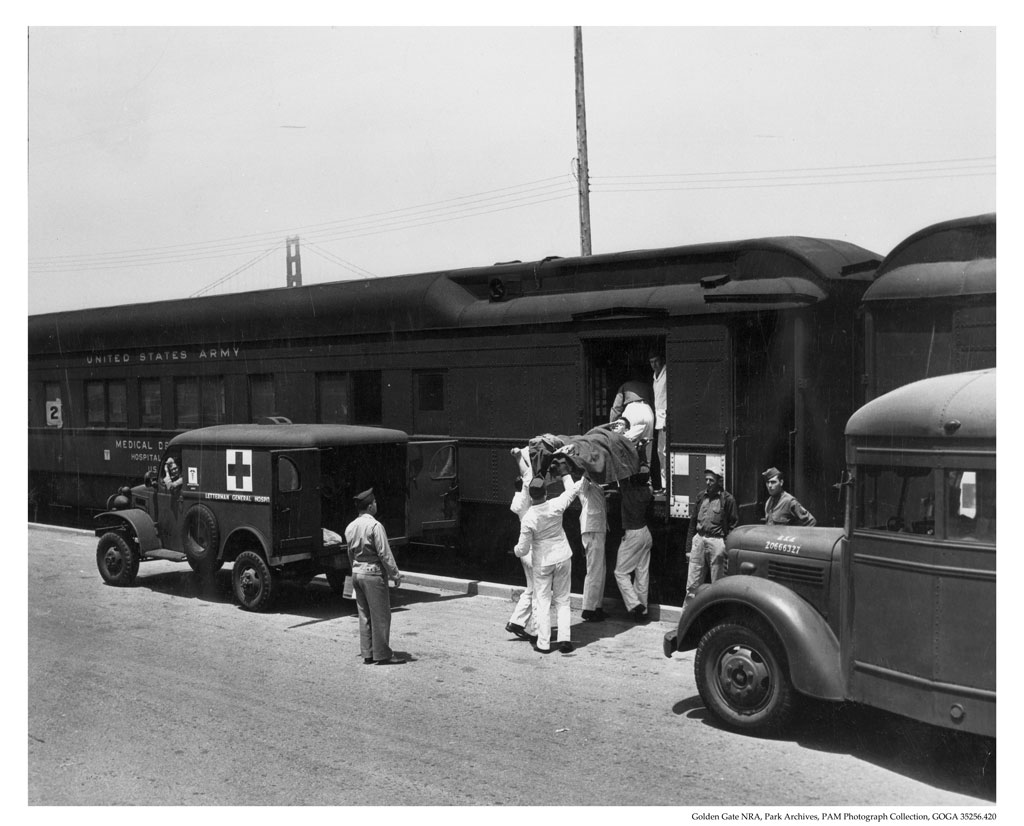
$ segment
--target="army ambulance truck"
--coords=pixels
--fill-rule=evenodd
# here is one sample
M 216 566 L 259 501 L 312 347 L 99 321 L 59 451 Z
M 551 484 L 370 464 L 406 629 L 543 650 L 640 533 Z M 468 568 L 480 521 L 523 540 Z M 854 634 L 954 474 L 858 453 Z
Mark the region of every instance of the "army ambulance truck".
M 97 516 L 97 564 L 103 580 L 114 585 L 132 585 L 143 561 L 159 559 L 186 562 L 200 575 L 211 575 L 227 563 L 232 563 L 233 596 L 245 610 L 267 610 L 284 580 L 304 582 L 322 573 L 335 591 L 341 591 L 349 566 L 343 528 L 356 516 L 353 495 L 373 486 L 381 520 L 394 548 L 408 543 L 410 537 L 437 538 L 456 529 L 458 518 L 456 451 L 454 441 L 411 442 L 404 432 L 384 428 L 321 424 L 279 423 L 213 426 L 181 433 L 169 442 L 157 472 L 148 471 L 143 485 L 122 489 L 108 500 L 108 510 Z
M 768 732 L 784 728 L 799 695 L 834 701 L 854 701 L 938 726 L 994 737 L 996 724 L 996 370 L 992 369 L 927 379 L 899 388 L 866 404 L 849 419 L 846 429 L 847 478 L 838 486 L 847 493 L 845 528 L 742 526 L 727 537 L 728 576 L 701 588 L 685 603 L 677 629 L 664 635 L 664 655 L 695 649 L 695 683 L 708 710 L 724 724 L 740 730 Z

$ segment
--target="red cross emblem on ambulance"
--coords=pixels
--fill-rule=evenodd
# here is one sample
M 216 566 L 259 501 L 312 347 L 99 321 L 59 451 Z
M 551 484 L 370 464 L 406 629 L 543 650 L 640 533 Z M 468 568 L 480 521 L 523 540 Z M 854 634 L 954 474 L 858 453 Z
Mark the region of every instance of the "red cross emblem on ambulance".
M 245 450 L 227 449 L 226 454 L 226 487 L 227 491 L 244 492 L 252 492 L 252 450 Z

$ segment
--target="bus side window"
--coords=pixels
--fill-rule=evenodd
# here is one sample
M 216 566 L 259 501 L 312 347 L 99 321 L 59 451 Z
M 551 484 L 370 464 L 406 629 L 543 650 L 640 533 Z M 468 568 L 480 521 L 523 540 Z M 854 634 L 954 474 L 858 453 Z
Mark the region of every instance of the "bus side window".
M 946 536 L 952 538 L 994 543 L 996 530 L 996 470 L 971 471 L 947 470 L 946 475 L 947 504 L 946 515 Z
M 932 534 L 934 530 L 934 509 L 933 478 L 931 468 L 915 468 L 869 467 L 862 467 L 856 477 L 858 489 L 856 527 L 863 529 L 905 533 Z

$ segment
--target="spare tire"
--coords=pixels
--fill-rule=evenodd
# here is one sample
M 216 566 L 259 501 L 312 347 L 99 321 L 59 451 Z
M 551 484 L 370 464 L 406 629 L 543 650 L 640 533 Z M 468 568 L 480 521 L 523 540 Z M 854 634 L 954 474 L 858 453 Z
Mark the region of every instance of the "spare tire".
M 188 563 L 194 571 L 203 575 L 212 575 L 223 565 L 223 560 L 219 559 L 220 541 L 219 527 L 214 513 L 206 505 L 198 504 L 190 508 L 185 517 L 183 528 L 183 544 Z

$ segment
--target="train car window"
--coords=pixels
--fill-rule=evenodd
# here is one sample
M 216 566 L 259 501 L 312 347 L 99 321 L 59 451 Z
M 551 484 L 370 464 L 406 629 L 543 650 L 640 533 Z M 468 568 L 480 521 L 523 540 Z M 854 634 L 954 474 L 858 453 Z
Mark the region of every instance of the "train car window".
M 420 373 L 417 377 L 417 409 L 422 412 L 444 411 L 445 407 L 444 380 L 444 373 Z
M 929 535 L 934 534 L 935 503 L 932 468 L 860 467 L 856 475 L 857 495 L 856 529 L 923 534 Z
M 193 428 L 198 427 L 200 422 L 199 385 L 198 378 L 177 378 L 174 385 L 175 399 L 175 426 L 179 428 Z
M 112 381 L 107 383 L 107 423 L 113 425 L 126 425 L 128 420 L 127 411 L 127 392 L 126 383 L 121 381 Z
M 300 490 L 300 479 L 298 470 L 294 463 L 286 457 L 281 456 L 278 460 L 278 489 L 284 492 Z
M 158 427 L 162 425 L 161 387 L 159 379 L 141 379 L 139 383 L 139 404 L 140 422 L 142 427 Z
M 225 384 L 223 376 L 214 376 L 210 377 L 203 377 L 200 383 L 200 394 L 201 418 L 203 426 L 224 423 L 226 419 Z
M 249 394 L 250 416 L 254 420 L 275 415 L 276 411 L 276 393 L 273 374 L 257 374 L 249 376 Z
M 106 400 L 104 383 L 100 381 L 90 381 L 85 383 L 86 407 L 86 424 L 90 426 L 101 426 L 106 424 Z
M 349 384 L 348 375 L 344 373 L 322 373 L 317 375 L 317 391 L 318 421 L 322 423 L 338 423 L 345 424 L 349 423 Z
M 382 423 L 382 386 L 381 371 L 361 371 L 351 373 L 353 424 L 378 425 Z
M 44 385 L 44 393 L 45 401 L 56 401 L 60 400 L 61 396 L 60 386 L 59 382 L 46 382 Z
M 127 425 L 127 395 L 125 382 L 119 381 L 87 381 L 84 386 L 86 399 L 86 424 L 90 426 Z
M 996 470 L 977 471 L 947 470 L 945 475 L 946 481 L 946 538 L 983 542 L 994 544 L 996 532 Z

